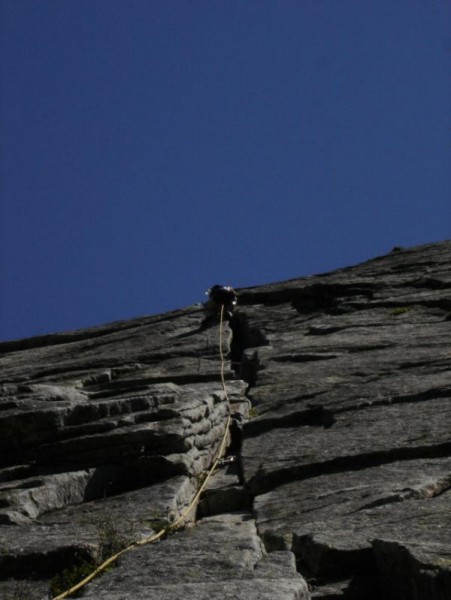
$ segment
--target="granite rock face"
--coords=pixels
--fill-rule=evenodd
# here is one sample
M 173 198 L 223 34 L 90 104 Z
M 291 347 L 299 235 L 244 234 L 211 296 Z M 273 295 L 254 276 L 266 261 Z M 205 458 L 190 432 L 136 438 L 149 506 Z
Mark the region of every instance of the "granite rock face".
M 138 546 L 123 554 L 115 567 L 86 586 L 86 598 L 161 598 L 342 599 L 444 600 L 451 597 L 451 241 L 396 251 L 360 265 L 317 276 L 239 290 L 239 304 L 231 321 L 224 326 L 223 350 L 226 355 L 227 395 L 220 386 L 219 325 L 198 305 L 170 313 L 78 331 L 0 343 L 0 598 L 44 599 L 78 577 L 85 567 L 175 521 L 185 511 L 216 454 L 230 411 L 234 417 L 228 437 L 228 458 L 220 465 L 195 509 L 186 516 L 186 528 L 152 545 Z

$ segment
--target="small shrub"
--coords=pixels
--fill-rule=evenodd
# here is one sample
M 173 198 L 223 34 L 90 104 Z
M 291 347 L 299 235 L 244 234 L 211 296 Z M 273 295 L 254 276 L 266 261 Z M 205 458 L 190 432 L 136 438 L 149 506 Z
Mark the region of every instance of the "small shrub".
M 82 563 L 65 569 L 60 573 L 53 577 L 50 583 L 50 590 L 53 596 L 57 596 L 75 585 L 94 571 L 97 566 L 95 562 L 83 561 Z M 70 597 L 80 597 L 84 591 L 81 589 Z
M 134 523 L 130 522 L 127 531 L 119 530 L 115 521 L 110 517 L 104 517 L 96 523 L 99 545 L 98 554 L 96 562 L 99 564 L 104 560 L 130 545 L 135 540 L 136 534 Z
M 56 596 L 66 591 L 78 583 L 90 574 L 107 559 L 130 545 L 135 539 L 135 530 L 134 523 L 130 522 L 129 530 L 125 533 L 123 529 L 120 530 L 112 517 L 104 516 L 100 518 L 91 519 L 90 523 L 96 527 L 98 547 L 95 556 L 90 560 L 85 560 L 65 569 L 52 578 L 50 585 L 52 595 Z M 72 597 L 78 597 L 82 595 L 83 589 L 73 594 Z

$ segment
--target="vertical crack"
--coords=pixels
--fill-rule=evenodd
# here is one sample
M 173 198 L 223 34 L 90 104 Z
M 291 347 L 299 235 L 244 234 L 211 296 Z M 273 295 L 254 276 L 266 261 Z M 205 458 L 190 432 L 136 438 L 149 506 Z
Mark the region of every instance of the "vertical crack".
M 255 385 L 259 363 L 257 351 L 251 352 L 248 350 L 268 345 L 268 340 L 264 333 L 259 329 L 251 325 L 246 314 L 236 311 L 229 324 L 233 334 L 230 349 L 230 355 L 231 365 L 237 377 L 247 382 L 249 386 L 248 390 Z

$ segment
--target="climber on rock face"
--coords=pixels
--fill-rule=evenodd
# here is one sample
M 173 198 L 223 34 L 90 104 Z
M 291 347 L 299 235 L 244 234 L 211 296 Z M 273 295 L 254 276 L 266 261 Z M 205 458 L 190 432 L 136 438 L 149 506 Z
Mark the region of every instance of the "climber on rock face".
M 224 306 L 224 318 L 231 319 L 233 315 L 234 308 L 237 303 L 237 295 L 234 289 L 230 286 L 213 285 L 206 293 L 209 297 L 209 299 L 205 305 L 207 310 L 215 314 L 215 316 L 219 316 L 221 311 L 221 306 Z

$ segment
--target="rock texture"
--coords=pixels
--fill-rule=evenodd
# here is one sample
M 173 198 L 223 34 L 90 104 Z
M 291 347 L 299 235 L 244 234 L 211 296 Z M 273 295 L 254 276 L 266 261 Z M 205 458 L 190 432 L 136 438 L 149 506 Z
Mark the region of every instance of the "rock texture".
M 186 517 L 187 527 L 152 545 L 145 545 L 123 554 L 115 567 L 86 586 L 86 598 L 159 598 L 344 599 L 443 600 L 451 598 L 451 241 L 399 250 L 372 261 L 328 274 L 240 290 L 238 307 L 224 334 L 228 400 L 220 381 L 219 326 L 197 305 L 166 314 L 79 331 L 0 343 L 0 599 L 46 599 L 50 586 L 54 595 L 107 555 L 174 522 L 188 506 L 215 455 L 231 411 L 234 421 L 228 437 L 229 455 L 210 482 L 197 507 Z

